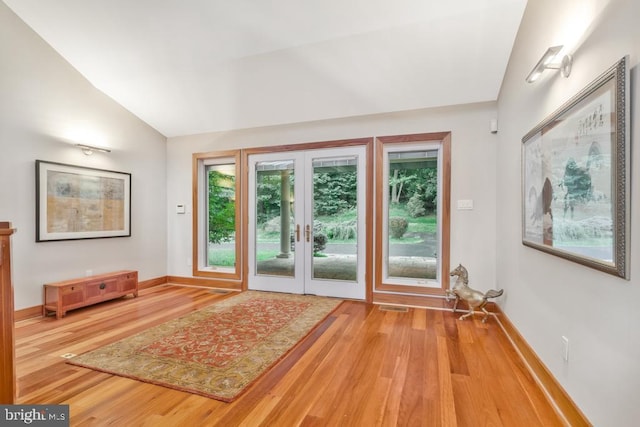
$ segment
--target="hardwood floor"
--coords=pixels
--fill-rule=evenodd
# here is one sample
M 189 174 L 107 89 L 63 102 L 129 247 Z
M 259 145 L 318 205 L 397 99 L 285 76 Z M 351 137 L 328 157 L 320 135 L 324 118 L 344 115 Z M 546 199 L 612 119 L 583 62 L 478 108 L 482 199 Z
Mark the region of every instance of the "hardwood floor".
M 62 320 L 53 317 L 24 320 L 16 324 L 16 348 L 19 404 L 69 404 L 72 426 L 298 426 L 554 426 L 563 424 L 541 392 L 493 318 L 483 325 L 479 318 L 461 321 L 451 312 L 410 308 L 405 312 L 383 310 L 378 306 L 349 301 L 344 303 L 307 338 L 233 403 L 227 403 L 66 364 L 61 355 L 68 353 L 80 354 L 229 297 L 206 289 L 165 285 L 140 291 L 138 299 L 129 297 L 69 312 Z

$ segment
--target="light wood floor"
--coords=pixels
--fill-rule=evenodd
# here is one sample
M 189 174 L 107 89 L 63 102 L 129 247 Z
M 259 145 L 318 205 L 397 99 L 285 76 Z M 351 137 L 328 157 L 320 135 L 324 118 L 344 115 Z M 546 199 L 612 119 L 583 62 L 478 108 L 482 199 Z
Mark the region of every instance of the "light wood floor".
M 70 404 L 71 426 L 241 426 L 519 426 L 554 426 L 562 424 L 525 368 L 494 319 L 482 325 L 479 318 L 461 321 L 451 312 L 410 308 L 407 312 L 388 311 L 360 302 L 345 302 L 304 341 L 233 403 L 227 403 L 66 364 L 61 355 L 67 353 L 80 354 L 213 303 L 225 297 L 205 289 L 165 285 L 141 291 L 139 298 L 126 298 L 70 312 L 61 320 L 50 317 L 18 322 L 16 326 L 17 371 L 19 392 L 18 404 Z

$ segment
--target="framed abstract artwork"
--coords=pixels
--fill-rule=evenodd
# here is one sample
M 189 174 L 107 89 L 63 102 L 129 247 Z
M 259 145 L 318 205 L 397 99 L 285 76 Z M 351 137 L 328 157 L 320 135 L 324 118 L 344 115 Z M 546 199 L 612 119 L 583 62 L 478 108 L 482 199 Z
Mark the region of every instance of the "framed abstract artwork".
M 629 263 L 628 239 L 629 221 L 629 88 L 628 59 L 624 57 L 522 138 L 522 244 L 628 279 Z
M 127 173 L 36 160 L 36 242 L 115 237 L 131 236 L 131 174 Z

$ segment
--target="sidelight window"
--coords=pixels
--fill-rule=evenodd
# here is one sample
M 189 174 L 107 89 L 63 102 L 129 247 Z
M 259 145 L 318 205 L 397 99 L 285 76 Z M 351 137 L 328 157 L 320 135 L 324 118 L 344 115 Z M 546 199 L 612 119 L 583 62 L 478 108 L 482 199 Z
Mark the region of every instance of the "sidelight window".
M 240 216 L 239 193 L 240 189 L 239 158 L 239 153 L 224 153 L 214 157 L 206 154 L 194 154 L 195 183 L 194 216 L 194 247 L 193 272 L 194 276 L 203 276 L 233 279 L 239 279 L 241 267 L 240 262 Z
M 424 134 L 378 138 L 378 144 L 377 209 L 377 235 L 382 237 L 376 242 L 380 261 L 376 266 L 377 271 L 376 289 L 414 293 L 436 293 L 433 289 L 441 289 L 447 284 L 449 221 L 447 207 L 449 202 L 448 134 Z

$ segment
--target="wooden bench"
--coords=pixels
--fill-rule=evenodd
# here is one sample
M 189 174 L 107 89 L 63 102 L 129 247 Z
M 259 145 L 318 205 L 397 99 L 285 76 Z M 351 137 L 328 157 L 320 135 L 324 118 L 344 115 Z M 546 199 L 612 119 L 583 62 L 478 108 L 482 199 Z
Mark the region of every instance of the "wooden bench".
M 44 284 L 44 293 L 43 316 L 47 315 L 51 312 L 55 312 L 57 320 L 61 318 L 70 310 L 117 298 L 130 294 L 137 298 L 138 292 L 138 271 L 124 270 L 111 273 L 91 276 L 52 283 Z

